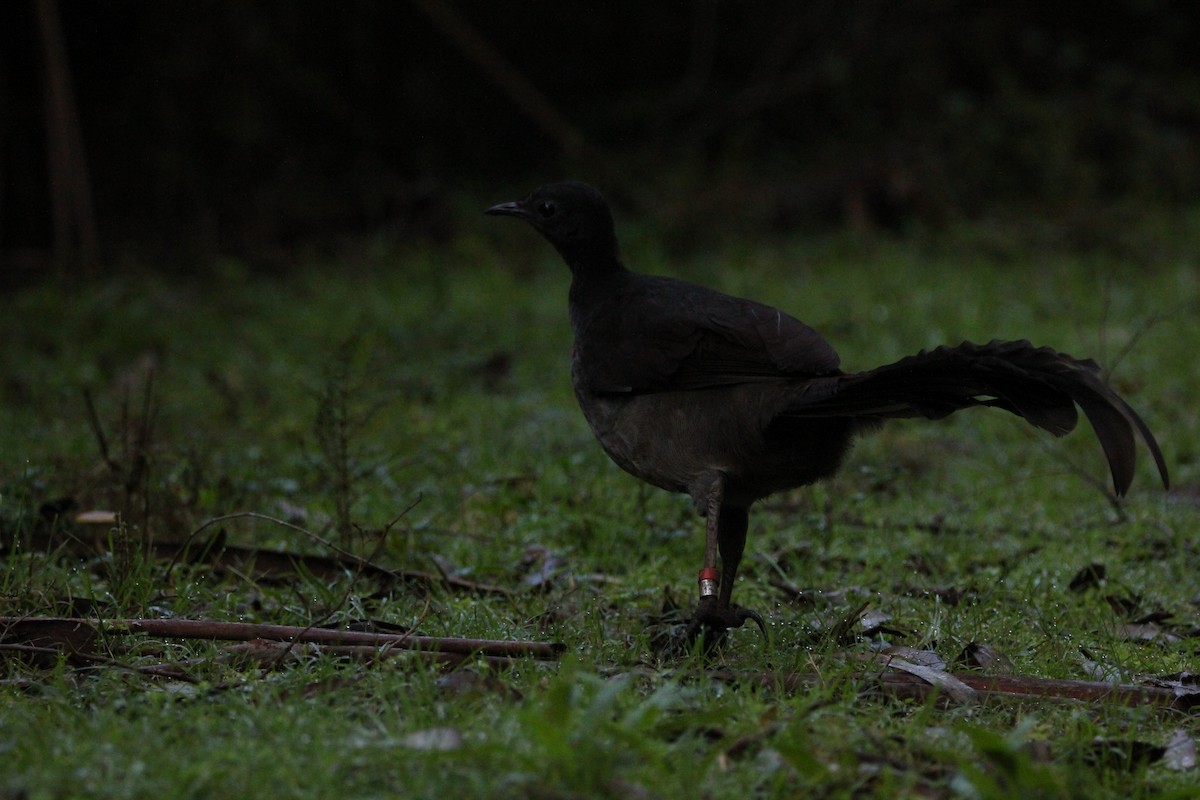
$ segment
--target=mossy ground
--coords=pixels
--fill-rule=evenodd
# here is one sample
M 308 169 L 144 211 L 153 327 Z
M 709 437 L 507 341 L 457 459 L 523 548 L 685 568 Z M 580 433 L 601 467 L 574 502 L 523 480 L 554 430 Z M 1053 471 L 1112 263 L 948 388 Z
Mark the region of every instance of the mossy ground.
M 425 635 L 559 640 L 569 648 L 562 664 L 526 663 L 491 676 L 480 666 L 453 680 L 411 658 L 367 663 L 314 653 L 271 671 L 226 660 L 217 645 L 140 640 L 107 643 L 118 665 L 48 666 L 8 654 L 0 697 L 0 797 L 606 797 L 843 796 L 1006 797 L 1193 796 L 1196 773 L 1136 759 L 1136 743 L 1164 746 L 1177 731 L 1197 735 L 1194 716 L 1145 708 L 1053 702 L 951 708 L 860 694 L 856 680 L 875 641 L 827 642 L 817 635 L 863 604 L 887 618 L 887 640 L 954 659 L 972 642 L 997 648 L 1017 675 L 1078 679 L 1158 677 L 1198 669 L 1200 535 L 1196 345 L 1200 323 L 1200 262 L 1169 247 L 1124 258 L 1040 248 L 989 248 L 979 237 L 837 238 L 729 244 L 701 257 L 667 258 L 650 230 L 630 235 L 625 256 L 637 270 L 670 273 L 779 305 L 825 333 L 851 370 L 959 339 L 1024 338 L 1098 360 L 1160 438 L 1176 488 L 1166 495 L 1144 459 L 1130 497 L 1114 507 L 1100 449 L 1087 426 L 1056 441 L 999 412 L 969 411 L 941 423 L 894 423 L 857 444 L 842 474 L 823 485 L 769 499 L 756 510 L 737 600 L 767 615 L 771 638 L 735 631 L 716 659 L 735 670 L 822 672 L 823 686 L 794 692 L 712 680 L 702 657 L 658 662 L 649 635 L 667 597 L 690 603 L 702 529 L 687 500 L 643 487 L 606 461 L 574 406 L 567 375 L 566 272 L 528 231 L 505 230 L 422 251 L 368 250 L 333 264 L 315 260 L 286 277 L 260 278 L 229 262 L 204 279 L 167 280 L 134 273 L 85 287 L 41 286 L 7 298 L 1 327 L 0 520 L 8 549 L 0 573 L 0 605 L 6 615 L 172 616 L 306 625 L 380 619 Z M 455 575 L 511 590 L 506 595 L 299 574 L 271 578 L 142 558 L 145 541 L 182 541 L 211 518 L 241 510 L 279 517 L 386 565 Z M 327 555 L 320 544 L 294 529 L 250 518 L 223 524 L 227 543 Z M 125 667 L 188 660 L 194 684 L 151 678 Z M 115 532 L 70 523 L 76 510 L 120 510 L 126 525 Z M 1072 591 L 1070 580 L 1091 563 L 1105 565 L 1100 585 Z M 1124 624 L 1146 617 L 1169 635 L 1139 640 Z M 108 441 L 109 463 L 102 461 L 84 390 Z M 48 551 L 32 546 L 43 533 L 59 544 Z M 807 590 L 802 604 L 779 586 Z

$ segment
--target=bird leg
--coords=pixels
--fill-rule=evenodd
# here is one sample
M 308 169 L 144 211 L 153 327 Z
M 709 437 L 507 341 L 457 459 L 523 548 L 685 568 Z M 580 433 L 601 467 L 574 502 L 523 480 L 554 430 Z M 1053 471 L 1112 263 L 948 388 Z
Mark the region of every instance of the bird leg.
M 720 539 L 720 513 L 724 495 L 724 478 L 718 477 L 714 482 L 707 498 L 705 513 L 706 523 L 706 535 L 704 561 L 699 574 L 699 592 L 701 605 L 709 601 L 717 595 L 720 575 L 716 567 L 716 562 Z M 724 591 L 725 597 L 728 601 L 728 591 Z
M 724 507 L 718 517 L 718 542 L 722 564 L 722 573 L 718 601 L 718 605 L 724 615 L 724 621 L 728 623 L 727 627 L 740 627 L 747 619 L 755 622 L 764 636 L 766 636 L 765 624 L 762 616 L 753 610 L 732 605 L 731 600 L 733 588 L 744 550 L 748 525 L 748 510 L 744 508 L 732 508 Z
M 757 612 L 731 605 L 731 596 L 738 568 L 744 552 L 748 522 L 747 509 L 724 507 L 724 479 L 718 478 L 708 493 L 706 507 L 706 542 L 703 566 L 699 574 L 699 604 L 684 635 L 689 642 L 703 629 L 718 632 L 740 627 L 748 620 L 753 620 L 766 636 L 765 623 Z M 719 572 L 715 564 L 719 551 L 722 564 Z

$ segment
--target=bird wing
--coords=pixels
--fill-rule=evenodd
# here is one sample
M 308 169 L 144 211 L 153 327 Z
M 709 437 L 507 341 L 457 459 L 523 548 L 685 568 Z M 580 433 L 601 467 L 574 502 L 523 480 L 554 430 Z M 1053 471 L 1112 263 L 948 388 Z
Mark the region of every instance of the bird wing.
M 831 345 L 812 328 L 777 309 L 670 278 L 638 275 L 638 280 L 616 296 L 609 305 L 589 316 L 587 336 L 577 334 L 576 369 L 590 390 L 608 392 L 632 392 L 694 390 L 752 382 L 774 381 L 838 373 L 839 357 Z

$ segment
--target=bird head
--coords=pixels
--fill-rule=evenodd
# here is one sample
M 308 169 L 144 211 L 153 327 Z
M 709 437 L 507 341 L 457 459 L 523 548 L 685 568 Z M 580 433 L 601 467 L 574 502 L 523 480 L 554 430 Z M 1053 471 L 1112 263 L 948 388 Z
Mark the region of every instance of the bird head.
M 570 181 L 542 186 L 523 199 L 500 204 L 486 210 L 485 214 L 511 216 L 525 220 L 556 248 L 573 270 L 594 268 L 618 263 L 617 248 L 613 219 L 607 203 L 599 192 L 584 182 Z

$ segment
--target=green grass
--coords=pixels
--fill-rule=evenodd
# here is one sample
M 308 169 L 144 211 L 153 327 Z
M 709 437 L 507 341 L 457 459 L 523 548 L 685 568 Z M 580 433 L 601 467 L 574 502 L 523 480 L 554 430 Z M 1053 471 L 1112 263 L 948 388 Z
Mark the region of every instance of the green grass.
M 173 616 L 304 625 L 378 618 L 429 635 L 562 640 L 569 650 L 561 665 L 526 663 L 492 676 L 480 665 L 453 679 L 408 658 L 371 664 L 306 653 L 273 671 L 229 659 L 217 644 L 135 639 L 105 643 L 117 667 L 35 663 L 5 652 L 0 701 L 0 797 L 608 797 L 784 796 L 1065 797 L 1191 796 L 1197 775 L 1128 757 L 1134 742 L 1164 746 L 1176 730 L 1198 734 L 1193 716 L 1142 708 L 1047 702 L 966 708 L 862 696 L 855 681 L 871 642 L 832 643 L 818 636 L 863 603 L 890 618 L 888 640 L 954 659 L 972 642 L 1000 649 L 1017 675 L 1090 680 L 1098 666 L 1125 679 L 1197 670 L 1198 446 L 1196 343 L 1200 267 L 1181 245 L 1127 260 L 1037 248 L 1015 253 L 944 235 L 899 242 L 848 238 L 729 244 L 704 257 L 669 260 L 650 231 L 633 231 L 625 253 L 632 267 L 686 277 L 780 305 L 826 333 L 849 369 L 869 367 L 946 341 L 1025 338 L 1099 361 L 1161 439 L 1176 489 L 1163 494 L 1145 460 L 1119 513 L 1106 496 L 1103 457 L 1086 424 L 1065 440 L 1050 440 L 1000 412 L 967 412 L 941 423 L 896 423 L 859 442 L 843 472 L 825 485 L 772 498 L 756 510 L 737 600 L 767 614 L 771 640 L 737 630 L 717 658 L 735 671 L 821 671 L 823 686 L 794 692 L 712 680 L 698 656 L 660 664 L 650 642 L 666 597 L 690 604 L 703 527 L 685 499 L 643 487 L 606 461 L 574 406 L 567 374 L 566 271 L 529 231 L 503 228 L 433 252 L 368 251 L 337 264 L 309 263 L 284 280 L 256 277 L 230 262 L 202 282 L 133 275 L 71 290 L 49 285 L 8 297 L 0 329 L 0 523 L 7 552 L 0 564 L 0 613 Z M 181 541 L 211 518 L 241 510 L 281 517 L 385 565 L 434 572 L 433 559 L 458 576 L 511 589 L 509 596 L 298 574 L 282 580 L 140 558 L 145 540 Z M 296 529 L 237 518 L 220 525 L 229 543 L 330 555 Z M 1160 611 L 1177 640 L 1131 642 L 1119 625 Z M 124 529 L 76 525 L 52 509 L 123 511 Z M 150 678 L 127 667 L 188 661 L 195 684 Z M 1071 592 L 1070 579 L 1092 562 L 1107 567 L 1099 588 Z M 92 396 L 112 464 L 101 461 L 83 390 Z M 43 534 L 92 540 L 90 548 L 33 548 Z M 816 593 L 802 605 L 771 586 L 773 578 Z M 152 374 L 153 425 L 140 423 L 147 375 Z M 147 461 L 141 481 L 127 481 L 139 454 Z M 554 570 L 551 580 L 534 586 L 540 564 Z

